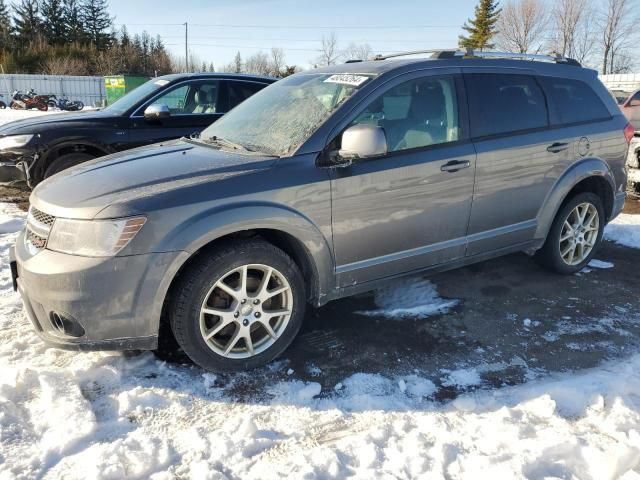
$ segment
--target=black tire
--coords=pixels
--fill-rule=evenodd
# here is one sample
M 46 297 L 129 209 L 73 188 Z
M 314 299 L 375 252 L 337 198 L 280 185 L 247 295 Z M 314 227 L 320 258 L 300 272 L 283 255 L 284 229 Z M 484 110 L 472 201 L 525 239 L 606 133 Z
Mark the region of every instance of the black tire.
M 81 152 L 71 153 L 63 155 L 57 158 L 46 168 L 43 179 L 49 177 L 73 166 L 75 166 L 95 158 L 95 157 L 89 154 Z
M 209 252 L 201 254 L 180 277 L 172 293 L 173 298 L 169 312 L 169 321 L 176 340 L 189 358 L 204 369 L 215 372 L 235 372 L 260 367 L 273 360 L 284 352 L 294 339 L 299 331 L 303 322 L 306 306 L 305 288 L 303 278 L 297 265 L 285 252 L 265 241 L 254 239 L 226 243 Z M 293 298 L 290 318 L 277 340 L 265 350 L 247 358 L 228 358 L 216 352 L 208 346 L 200 330 L 200 309 L 216 282 L 231 270 L 253 264 L 262 264 L 273 268 L 283 275 L 289 284 Z
M 583 269 L 593 258 L 600 246 L 606 220 L 603 204 L 601 198 L 596 194 L 589 192 L 584 192 L 567 199 L 560 209 L 555 218 L 544 245 L 535 255 L 535 260 L 542 266 L 547 269 L 556 273 L 567 275 L 576 273 Z M 575 265 L 568 264 L 562 257 L 560 250 L 560 237 L 563 225 L 570 213 L 579 205 L 584 203 L 590 203 L 595 207 L 598 213 L 599 226 L 595 244 L 590 253 L 579 263 Z
M 4 103 L 6 102 L 0 101 L 0 109 L 6 109 L 7 107 L 8 106 Z

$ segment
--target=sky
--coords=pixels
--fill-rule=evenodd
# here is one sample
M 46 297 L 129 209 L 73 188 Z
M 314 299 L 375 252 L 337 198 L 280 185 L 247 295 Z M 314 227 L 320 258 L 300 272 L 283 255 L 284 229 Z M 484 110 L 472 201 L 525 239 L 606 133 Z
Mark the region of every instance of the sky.
M 244 58 L 258 51 L 269 52 L 272 47 L 283 48 L 287 64 L 308 68 L 317 58 L 322 36 L 335 32 L 339 48 L 345 48 L 351 41 L 357 44 L 368 43 L 376 53 L 422 49 L 456 47 L 462 24 L 472 15 L 477 0 L 447 0 L 443 1 L 425 0 L 325 0 L 321 2 L 286 0 L 184 0 L 180 2 L 173 0 L 110 0 L 111 10 L 115 16 L 116 28 L 125 24 L 131 34 L 146 30 L 153 35 L 160 35 L 171 52 L 184 57 L 184 23 L 188 21 L 190 51 L 208 64 L 212 61 L 217 68 L 230 63 L 238 50 Z

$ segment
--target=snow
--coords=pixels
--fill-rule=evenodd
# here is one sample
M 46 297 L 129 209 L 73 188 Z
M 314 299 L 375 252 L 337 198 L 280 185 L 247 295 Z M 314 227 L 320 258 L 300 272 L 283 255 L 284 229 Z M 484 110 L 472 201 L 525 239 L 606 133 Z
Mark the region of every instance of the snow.
M 588 266 L 593 268 L 600 269 L 609 269 L 614 267 L 614 264 L 610 262 L 603 261 L 595 259 L 592 259 L 588 264 Z
M 484 374 L 527 363 L 518 356 L 501 364 L 480 363 L 442 371 L 440 378 L 427 378 L 420 373 L 392 376 L 369 371 L 349 375 L 327 388 L 322 386 L 323 371 L 312 364 L 293 369 L 280 360 L 265 369 L 269 374 L 264 391 L 236 393 L 255 372 L 218 376 L 189 365 L 163 362 L 151 354 L 81 353 L 47 349 L 37 337 L 22 310 L 19 298 L 11 289 L 7 251 L 26 215 L 11 205 L 0 203 L 0 364 L 0 479 L 96 479 L 245 478 L 249 479 L 292 478 L 564 478 L 596 479 L 640 477 L 640 351 L 629 351 L 594 368 L 574 372 L 554 373 L 512 387 L 490 388 L 482 382 Z M 416 279 L 399 282 L 375 294 L 376 314 L 394 319 L 423 318 L 456 306 L 456 301 L 439 298 L 435 284 Z M 608 238 L 632 239 L 640 226 L 640 216 L 626 216 L 609 229 Z M 583 326 L 607 333 L 622 328 L 615 320 L 596 317 Z M 575 323 L 559 319 L 554 336 L 575 335 Z M 437 395 L 452 388 L 462 393 L 450 400 L 438 400 Z M 298 379 L 298 370 L 313 371 L 315 382 Z M 539 322 L 524 318 L 518 325 L 532 327 Z
M 357 313 L 367 316 L 382 316 L 397 320 L 412 318 L 423 319 L 439 313 L 446 313 L 458 304 L 458 299 L 443 299 L 439 297 L 435 286 L 429 280 L 412 278 L 407 278 L 377 290 L 374 296 L 374 302 L 380 309 L 361 311 Z
M 604 235 L 605 240 L 608 240 L 624 246 L 635 248 L 640 248 L 640 225 L 637 220 L 638 216 L 629 214 L 621 214 L 615 219 L 605 228 Z

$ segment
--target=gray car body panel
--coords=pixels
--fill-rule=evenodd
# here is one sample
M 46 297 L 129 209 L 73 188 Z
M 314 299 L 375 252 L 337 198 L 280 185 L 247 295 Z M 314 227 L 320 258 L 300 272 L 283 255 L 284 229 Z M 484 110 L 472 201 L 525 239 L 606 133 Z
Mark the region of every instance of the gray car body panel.
M 189 141 L 172 141 L 102 158 L 65 171 L 41 183 L 32 193 L 32 206 L 54 216 L 83 219 L 104 219 L 143 215 L 149 220 L 135 239 L 115 258 L 101 261 L 71 260 L 70 256 L 46 251 L 32 257 L 20 246 L 16 251 L 21 274 L 18 282 L 27 293 L 52 287 L 39 274 L 45 260 L 55 271 L 60 264 L 77 262 L 85 295 L 99 297 L 100 286 L 90 286 L 94 268 L 118 270 L 118 265 L 143 263 L 156 254 L 160 264 L 147 271 L 140 266 L 131 277 L 129 304 L 120 302 L 131 316 L 130 337 L 157 335 L 161 309 L 172 281 L 192 256 L 212 242 L 237 232 L 270 230 L 280 232 L 298 241 L 313 268 L 310 299 L 317 306 L 335 298 L 370 289 L 391 278 L 420 271 L 440 271 L 518 250 L 534 250 L 542 245 L 554 217 L 570 190 L 583 178 L 601 177 L 611 186 L 614 198 L 607 219 L 618 214 L 624 201 L 626 143 L 622 132 L 627 122 L 594 72 L 576 67 L 535 62 L 471 60 L 407 60 L 361 63 L 328 67 L 312 73 L 366 73 L 376 76 L 342 105 L 291 157 L 279 158 L 230 152 Z M 579 79 L 591 85 L 611 113 L 610 121 L 558 127 L 473 141 L 464 128 L 458 143 L 400 152 L 386 158 L 366 159 L 340 169 L 321 166 L 326 147 L 377 94 L 406 80 L 427 75 L 461 75 L 476 72 L 546 75 Z M 92 343 L 126 337 L 125 320 L 98 329 Z M 469 160 L 470 168 L 454 173 L 440 172 L 440 165 L 453 160 Z M 556 142 L 567 142 L 568 148 L 559 154 L 548 153 L 547 147 Z M 468 121 L 465 98 L 461 98 L 461 120 Z M 143 314 L 132 305 L 152 305 Z M 582 138 L 588 138 L 590 150 L 584 154 Z M 56 308 L 65 308 L 64 301 L 55 301 Z M 81 264 L 92 272 L 82 272 Z

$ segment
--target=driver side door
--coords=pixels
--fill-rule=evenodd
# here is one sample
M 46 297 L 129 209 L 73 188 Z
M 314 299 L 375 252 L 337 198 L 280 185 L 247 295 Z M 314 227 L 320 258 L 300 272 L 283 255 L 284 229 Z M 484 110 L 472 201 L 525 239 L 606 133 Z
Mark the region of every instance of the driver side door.
M 200 132 L 223 115 L 221 111 L 221 85 L 219 80 L 200 80 L 180 83 L 147 102 L 134 113 L 131 118 L 130 140 L 131 148 L 189 136 Z M 163 104 L 168 106 L 171 114 L 168 118 L 151 120 L 144 118 L 144 112 L 147 107 L 156 104 Z
M 389 152 L 380 156 L 357 160 L 349 166 L 331 169 L 332 221 L 337 280 L 341 288 L 440 264 L 464 257 L 466 237 L 474 186 L 475 150 L 469 139 L 465 96 L 461 76 L 456 69 L 448 69 L 439 75 L 411 74 L 395 80 L 381 93 L 374 96 L 348 126 L 364 123 L 377 125 L 385 130 Z

